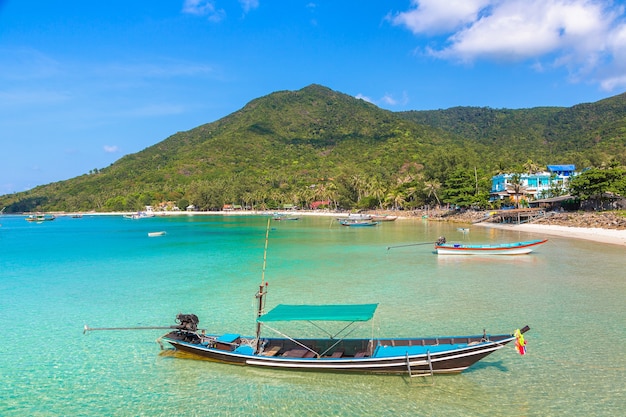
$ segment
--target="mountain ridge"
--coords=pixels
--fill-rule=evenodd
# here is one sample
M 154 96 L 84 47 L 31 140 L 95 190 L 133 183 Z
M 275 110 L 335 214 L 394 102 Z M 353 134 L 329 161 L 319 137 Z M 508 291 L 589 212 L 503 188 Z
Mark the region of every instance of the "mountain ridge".
M 7 212 L 60 210 L 85 211 L 133 210 L 171 200 L 182 206 L 187 202 L 206 209 L 220 209 L 222 204 L 240 201 L 268 206 L 291 202 L 298 204 L 333 194 L 333 200 L 347 208 L 368 204 L 379 204 L 391 194 L 403 194 L 414 204 L 428 204 L 434 196 L 423 192 L 426 183 L 444 184 L 456 176 L 475 177 L 474 189 L 488 187 L 491 175 L 502 170 L 519 170 L 529 159 L 541 165 L 552 163 L 573 163 L 580 167 L 599 165 L 614 160 L 626 165 L 626 94 L 567 108 L 553 107 L 513 110 L 482 107 L 455 107 L 445 110 L 397 112 L 381 109 L 373 104 L 317 84 L 312 84 L 297 91 L 283 90 L 253 99 L 240 109 L 220 119 L 173 135 L 139 152 L 124 156 L 106 168 L 64 181 L 40 186 L 26 192 L 0 196 L 0 206 L 7 206 Z

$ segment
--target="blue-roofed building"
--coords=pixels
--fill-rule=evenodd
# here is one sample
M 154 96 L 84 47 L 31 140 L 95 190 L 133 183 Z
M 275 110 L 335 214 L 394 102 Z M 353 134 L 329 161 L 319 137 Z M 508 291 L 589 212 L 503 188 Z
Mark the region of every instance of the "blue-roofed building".
M 524 194 L 528 200 L 532 200 L 543 197 L 549 191 L 557 188 L 566 189 L 569 182 L 570 178 L 576 175 L 575 169 L 575 165 L 548 165 L 546 171 L 531 174 L 527 173 L 520 174 L 521 184 L 525 187 Z M 492 179 L 492 185 L 490 193 L 490 201 L 509 199 L 512 195 L 510 188 L 511 180 L 514 174 L 508 173 L 496 175 Z
M 547 167 L 548 171 L 556 175 L 562 176 L 568 178 L 575 175 L 575 165 L 569 164 L 571 165 L 547 165 Z

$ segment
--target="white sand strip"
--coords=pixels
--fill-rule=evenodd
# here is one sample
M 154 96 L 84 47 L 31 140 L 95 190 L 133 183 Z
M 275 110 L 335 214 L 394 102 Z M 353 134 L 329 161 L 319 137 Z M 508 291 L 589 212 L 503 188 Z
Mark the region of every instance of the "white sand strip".
M 572 227 L 555 225 L 533 224 L 510 225 L 506 224 L 478 223 L 474 226 L 480 226 L 498 228 L 507 230 L 528 232 L 532 233 L 554 235 L 563 237 L 589 240 L 599 242 L 626 246 L 626 230 L 592 228 Z

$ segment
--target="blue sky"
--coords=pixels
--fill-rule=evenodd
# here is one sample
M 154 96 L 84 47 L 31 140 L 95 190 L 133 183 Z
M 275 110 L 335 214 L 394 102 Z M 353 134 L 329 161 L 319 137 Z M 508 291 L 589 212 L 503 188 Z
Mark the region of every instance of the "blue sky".
M 89 1 L 81 0 L 0 0 L 0 194 L 23 191 L 36 186 L 70 178 L 108 166 L 124 155 L 137 152 L 172 135 L 221 118 L 243 107 L 249 100 L 281 90 L 297 90 L 314 83 L 363 99 L 392 111 L 442 109 L 457 106 L 486 106 L 494 108 L 526 108 L 542 106 L 566 106 L 595 101 L 626 92 L 626 14 L 624 1 L 596 0 L 326 0 L 322 1 L 216 0 Z

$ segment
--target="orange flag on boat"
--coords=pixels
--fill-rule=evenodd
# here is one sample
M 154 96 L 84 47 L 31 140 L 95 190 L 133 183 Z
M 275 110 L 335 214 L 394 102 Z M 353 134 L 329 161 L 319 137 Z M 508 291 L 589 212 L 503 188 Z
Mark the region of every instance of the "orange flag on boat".
M 516 349 L 520 355 L 524 355 L 526 352 L 526 342 L 523 335 L 519 329 L 517 329 L 514 333 L 515 338 L 516 336 L 515 347 Z

